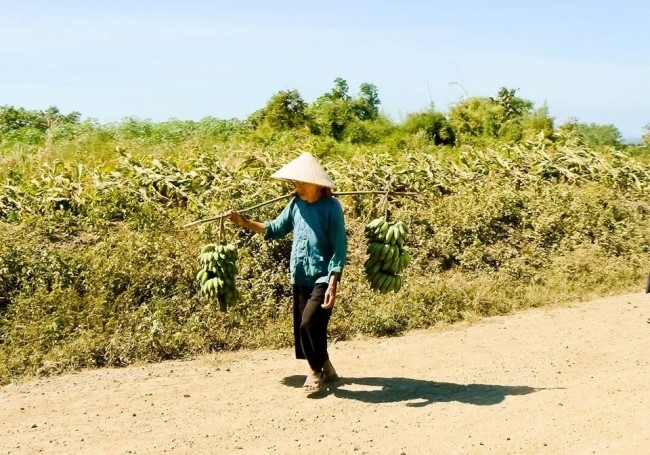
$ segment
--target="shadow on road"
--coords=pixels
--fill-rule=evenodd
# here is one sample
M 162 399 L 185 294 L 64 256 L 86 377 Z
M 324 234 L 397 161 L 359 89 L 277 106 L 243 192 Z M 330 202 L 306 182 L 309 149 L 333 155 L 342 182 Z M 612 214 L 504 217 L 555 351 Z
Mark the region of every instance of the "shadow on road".
M 324 389 L 318 393 L 309 396 L 315 398 L 323 398 L 330 395 L 340 398 L 357 400 L 369 403 L 388 403 L 405 401 L 407 406 L 420 407 L 439 402 L 447 402 L 456 401 L 476 405 L 492 405 L 500 403 L 509 395 L 526 395 L 544 389 L 525 386 L 511 386 L 484 384 L 460 384 L 430 381 L 397 377 L 372 377 L 356 378 L 348 377 L 326 384 Z M 287 386 L 301 388 L 305 379 L 305 375 L 294 375 L 283 378 L 282 383 Z

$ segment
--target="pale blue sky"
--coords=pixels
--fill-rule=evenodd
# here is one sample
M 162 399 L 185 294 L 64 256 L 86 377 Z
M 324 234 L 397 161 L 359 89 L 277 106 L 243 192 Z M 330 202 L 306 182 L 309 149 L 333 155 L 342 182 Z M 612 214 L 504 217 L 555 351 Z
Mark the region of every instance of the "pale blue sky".
M 559 124 L 574 116 L 584 123 L 614 124 L 627 139 L 639 138 L 650 121 L 650 0 L 538 1 L 440 1 L 339 1 L 315 2 L 288 0 L 246 1 L 73 1 L 0 0 L 0 103 L 39 110 L 55 104 L 64 112 L 77 111 L 104 124 L 130 116 L 157 121 L 173 118 L 198 120 L 203 117 L 244 118 L 264 105 L 279 90 L 297 89 L 308 103 L 330 90 L 336 77 L 347 79 L 353 96 L 364 81 L 377 85 L 383 112 L 398 122 L 408 113 L 426 109 L 431 101 L 443 113 L 463 96 L 494 96 L 500 87 L 517 88 L 519 96 L 533 101 L 538 108 L 545 103 Z

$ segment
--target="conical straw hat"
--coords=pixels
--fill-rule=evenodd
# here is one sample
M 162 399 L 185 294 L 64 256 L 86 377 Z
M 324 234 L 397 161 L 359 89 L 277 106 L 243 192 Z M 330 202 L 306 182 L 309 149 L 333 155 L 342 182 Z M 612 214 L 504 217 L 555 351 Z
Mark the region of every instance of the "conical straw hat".
M 307 152 L 303 152 L 300 156 L 288 163 L 273 174 L 271 178 L 283 180 L 292 180 L 315 184 L 335 189 L 335 185 L 325 171 L 311 154 Z

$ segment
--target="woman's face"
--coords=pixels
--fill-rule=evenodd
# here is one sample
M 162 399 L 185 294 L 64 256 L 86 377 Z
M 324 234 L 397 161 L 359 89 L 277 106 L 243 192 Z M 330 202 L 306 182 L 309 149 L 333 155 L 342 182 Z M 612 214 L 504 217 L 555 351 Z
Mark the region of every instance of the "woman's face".
M 297 181 L 292 181 L 295 187 L 296 192 L 301 199 L 307 202 L 314 202 L 320 199 L 322 186 L 314 184 Z

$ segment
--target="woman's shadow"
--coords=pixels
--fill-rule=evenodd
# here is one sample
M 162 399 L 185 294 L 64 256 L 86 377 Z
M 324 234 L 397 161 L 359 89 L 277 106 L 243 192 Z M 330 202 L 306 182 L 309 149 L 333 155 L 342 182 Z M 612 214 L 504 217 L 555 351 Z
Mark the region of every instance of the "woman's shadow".
M 321 391 L 309 396 L 315 398 L 321 398 L 331 395 L 345 399 L 352 399 L 370 403 L 408 402 L 407 406 L 420 407 L 439 402 L 448 402 L 455 401 L 477 405 L 492 405 L 500 403 L 509 395 L 526 395 L 543 389 L 526 386 L 511 386 L 484 384 L 461 384 L 421 380 L 397 377 L 369 377 L 359 378 L 347 377 L 325 384 Z M 283 384 L 290 387 L 301 388 L 305 379 L 305 375 L 294 375 L 286 377 L 282 380 Z

